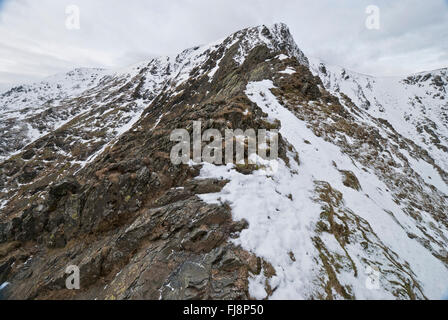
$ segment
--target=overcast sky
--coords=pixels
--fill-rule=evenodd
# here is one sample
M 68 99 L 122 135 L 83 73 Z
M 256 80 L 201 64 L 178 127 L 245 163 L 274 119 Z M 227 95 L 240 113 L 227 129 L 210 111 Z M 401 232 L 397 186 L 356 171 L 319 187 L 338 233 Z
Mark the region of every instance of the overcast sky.
M 287 24 L 300 48 L 308 55 L 321 58 L 329 63 L 343 66 L 355 71 L 375 75 L 404 75 L 416 72 L 448 67 L 448 0 L 276 0 L 112 0 L 0 0 L 0 86 L 39 78 L 78 67 L 112 67 L 125 66 L 148 58 L 155 55 L 174 54 L 186 48 L 211 42 L 245 27 L 282 22 Z M 80 30 L 70 30 L 66 28 L 66 7 L 73 4 L 80 8 Z M 375 4 L 380 10 L 380 30 L 369 30 L 366 26 L 366 7 Z

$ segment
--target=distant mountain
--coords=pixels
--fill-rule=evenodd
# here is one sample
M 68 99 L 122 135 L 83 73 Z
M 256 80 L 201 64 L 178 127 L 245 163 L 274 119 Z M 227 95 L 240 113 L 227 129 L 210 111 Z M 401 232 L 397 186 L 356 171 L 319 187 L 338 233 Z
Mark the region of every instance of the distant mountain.
M 214 43 L 186 50 L 174 57 L 160 57 L 120 70 L 78 69 L 35 84 L 14 87 L 0 95 L 0 284 L 8 282 L 6 299 L 435 299 L 441 299 L 448 289 L 448 69 L 416 74 L 403 79 L 366 76 L 304 56 L 284 24 L 244 29 Z M 169 154 L 176 143 L 169 140 L 174 129 L 186 129 L 191 135 L 194 121 L 201 121 L 202 131 L 213 128 L 224 134 L 226 129 L 279 130 L 278 161 L 247 162 L 254 155 L 246 151 L 246 165 L 216 165 L 208 163 L 173 164 Z M 65 289 L 66 266 L 80 267 L 81 291 Z

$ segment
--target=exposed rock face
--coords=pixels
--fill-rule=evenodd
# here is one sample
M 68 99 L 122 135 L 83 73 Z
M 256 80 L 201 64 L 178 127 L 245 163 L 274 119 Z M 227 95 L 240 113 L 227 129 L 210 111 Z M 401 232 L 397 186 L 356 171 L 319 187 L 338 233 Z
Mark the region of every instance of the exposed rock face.
M 14 88 L 0 96 L 1 118 L 6 129 L 1 137 L 0 154 L 5 160 L 0 165 L 0 283 L 8 281 L 7 299 L 199 299 L 302 298 L 347 299 L 377 297 L 409 299 L 434 298 L 446 283 L 421 274 L 424 263 L 415 262 L 407 251 L 425 252 L 437 275 L 448 275 L 447 168 L 439 156 L 447 154 L 447 123 L 420 122 L 415 134 L 431 135 L 438 151 L 423 148 L 427 144 L 410 141 L 383 117 L 376 117 L 366 106 L 371 100 L 355 101 L 350 92 L 335 88 L 330 67 L 308 60 L 296 45 L 285 25 L 242 30 L 215 44 L 186 50 L 175 58 L 159 58 L 121 71 L 83 70 L 67 75 L 63 85 L 59 78 L 34 86 Z M 170 152 L 175 143 L 170 141 L 170 133 L 178 127 L 193 131 L 193 121 L 201 121 L 203 129 L 280 129 L 279 152 L 280 171 L 264 175 L 264 168 L 246 165 L 230 168 L 207 165 L 172 165 Z M 66 269 L 70 264 L 80 267 L 81 289 L 72 291 L 65 289 Z M 364 289 L 366 267 L 374 268 L 383 274 L 378 291 Z M 401 247 L 395 247 L 394 238 L 382 238 L 391 221 L 406 238 Z M 287 240 L 271 242 L 272 251 L 263 249 L 263 240 L 279 230 L 283 226 Z M 430 77 L 440 97 L 446 97 L 446 78 Z M 434 185 L 418 169 L 415 162 L 429 166 Z M 248 196 L 265 206 L 254 203 L 246 209 L 236 199 Z M 357 203 L 370 202 L 366 214 Z M 262 179 L 257 188 L 250 188 L 255 179 Z M 285 215 L 290 215 L 290 223 L 280 223 Z M 411 85 L 427 80 L 410 78 Z M 318 152 L 329 152 L 324 162 Z M 12 129 L 21 127 L 17 136 Z M 321 176 L 327 170 L 332 176 Z

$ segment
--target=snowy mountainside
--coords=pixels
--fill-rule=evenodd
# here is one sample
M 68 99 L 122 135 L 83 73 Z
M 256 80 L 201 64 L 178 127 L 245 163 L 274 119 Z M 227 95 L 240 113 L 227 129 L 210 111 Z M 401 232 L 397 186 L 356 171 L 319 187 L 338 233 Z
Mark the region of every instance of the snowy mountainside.
M 280 132 L 300 154 L 300 165 L 289 169 L 284 165 L 274 174 L 261 170 L 253 177 L 248 177 L 229 170 L 225 173 L 209 168 L 201 174 L 203 178 L 220 177 L 233 181 L 219 194 L 201 196 L 206 201 L 228 200 L 236 217 L 248 219 L 250 227 L 243 232 L 237 243 L 254 252 L 273 264 L 277 274 L 271 278 L 261 275 L 252 280 L 252 295 L 260 299 L 267 297 L 285 299 L 323 297 L 312 291 L 318 280 L 326 283 L 328 297 L 367 299 L 423 298 L 440 299 L 446 290 L 447 283 L 441 280 L 447 276 L 446 247 L 447 236 L 446 213 L 447 184 L 429 163 L 416 167 L 415 163 L 426 161 L 417 155 L 423 151 L 411 145 L 409 152 L 404 138 L 395 133 L 394 141 L 388 141 L 389 127 L 360 109 L 356 110 L 356 124 L 360 130 L 373 130 L 380 142 L 380 154 L 361 137 L 344 130 L 333 137 L 331 127 L 343 119 L 352 120 L 350 116 L 317 118 L 303 114 L 304 105 L 295 103 L 282 105 L 270 90 L 276 88 L 270 80 L 249 84 L 246 92 L 251 100 L 272 118 L 280 120 L 282 124 Z M 379 287 L 375 290 L 366 285 L 373 270 L 379 270 Z M 329 126 L 322 133 L 315 130 L 324 123 Z M 421 168 L 433 177 L 429 182 L 422 174 Z M 277 289 L 271 294 L 265 287 L 265 283 Z M 316 112 L 318 104 L 312 100 L 310 106 Z M 411 174 L 415 175 L 410 182 L 405 176 Z M 415 160 L 408 154 L 415 151 Z M 403 195 L 404 189 L 411 195 Z M 285 204 L 285 199 L 290 199 L 290 203 Z
M 73 95 L 79 94 L 91 87 L 96 86 L 100 77 L 101 70 L 78 69 L 64 75 L 58 75 L 50 77 L 39 83 L 16 86 L 0 94 L 0 104 L 1 134 L 2 142 L 0 152 L 0 159 L 4 159 L 10 153 L 39 137 L 40 132 L 32 122 L 26 120 L 47 109 L 53 106 L 58 106 L 61 101 Z
M 176 56 L 155 58 L 120 70 L 78 70 L 37 84 L 15 88 L 0 96 L 0 115 L 4 129 L 0 137 L 0 225 L 0 283 L 9 282 L 9 298 L 72 299 L 440 299 L 448 288 L 448 172 L 447 69 L 414 75 L 404 79 L 368 77 L 304 56 L 284 24 L 244 29 L 211 44 L 185 50 Z M 279 129 L 279 159 L 243 165 L 217 165 L 202 163 L 174 166 L 169 157 L 173 143 L 169 138 L 173 129 L 184 128 L 192 132 L 192 121 L 202 121 L 202 129 Z M 71 264 L 81 266 L 83 292 L 67 292 L 64 287 L 65 266 Z
M 141 83 L 136 88 L 143 97 L 145 103 L 149 102 L 156 96 L 165 84 L 175 87 L 187 80 L 207 73 L 211 80 L 219 67 L 219 63 L 229 48 L 238 42 L 238 52 L 233 59 L 241 65 L 250 50 L 262 43 L 277 51 L 281 47 L 305 64 L 309 63 L 304 54 L 300 51 L 284 25 L 275 25 L 274 38 L 269 39 L 264 36 L 262 28 L 254 28 L 244 31 L 240 31 L 227 38 L 208 45 L 188 49 L 176 56 L 155 58 L 148 62 L 142 62 L 127 68 L 122 68 L 115 70 L 89 69 L 76 69 L 70 72 L 49 77 L 40 82 L 28 85 L 16 86 L 0 94 L 0 109 L 1 131 L 0 160 L 4 159 L 9 155 L 20 150 L 27 144 L 59 128 L 82 113 L 90 110 L 89 104 L 101 102 L 106 105 L 109 101 L 101 97 L 113 90 L 119 89 L 136 82 L 135 76 L 141 77 Z M 213 69 L 204 63 L 208 61 L 214 63 Z
M 448 170 L 448 159 L 446 155 L 448 151 L 448 68 L 412 75 L 406 78 L 394 77 L 372 77 L 352 72 L 340 67 L 329 66 L 317 59 L 311 59 L 311 70 L 322 79 L 325 88 L 335 93 L 342 93 L 346 95 L 356 104 L 360 106 L 375 118 L 382 118 L 388 121 L 397 132 L 413 141 L 427 150 L 437 164 L 446 171 Z

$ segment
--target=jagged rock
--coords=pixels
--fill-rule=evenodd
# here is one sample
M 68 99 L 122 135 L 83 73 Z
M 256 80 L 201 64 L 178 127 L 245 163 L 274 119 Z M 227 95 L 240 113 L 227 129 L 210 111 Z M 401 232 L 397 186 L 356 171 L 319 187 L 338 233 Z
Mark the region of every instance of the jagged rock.
M 25 184 L 31 182 L 38 174 L 39 169 L 28 165 L 26 165 L 23 169 L 23 173 L 20 175 L 18 179 L 20 183 Z
M 22 159 L 27 160 L 29 160 L 34 157 L 35 153 L 36 152 L 32 149 L 27 150 L 24 154 L 23 152 Z
M 8 278 L 8 276 L 11 270 L 11 264 L 15 261 L 13 260 L 15 259 L 11 258 L 0 264 L 0 284 L 3 284 Z
M 58 200 L 63 197 L 69 194 L 75 194 L 79 191 L 80 187 L 79 183 L 74 179 L 73 179 L 68 178 L 63 181 L 51 187 L 49 193 L 51 198 Z
M 190 191 L 195 194 L 202 194 L 213 193 L 221 191 L 222 189 L 228 181 L 223 180 L 205 179 L 203 180 L 193 180 L 186 184 L 185 188 L 186 188 Z
M 9 284 L 7 283 L 2 283 L 0 287 L 0 301 L 3 300 L 7 300 L 9 296 Z
M 358 179 L 354 174 L 353 172 L 349 171 L 342 170 L 340 171 L 344 178 L 343 183 L 346 187 L 349 187 L 353 189 L 358 191 L 361 190 L 361 187 Z

